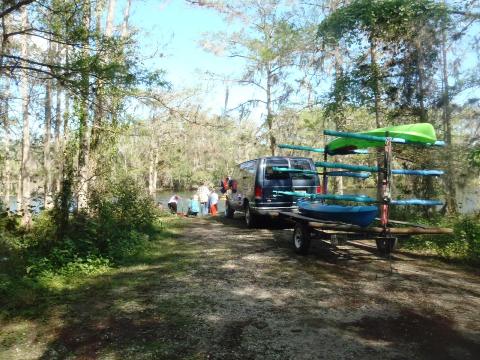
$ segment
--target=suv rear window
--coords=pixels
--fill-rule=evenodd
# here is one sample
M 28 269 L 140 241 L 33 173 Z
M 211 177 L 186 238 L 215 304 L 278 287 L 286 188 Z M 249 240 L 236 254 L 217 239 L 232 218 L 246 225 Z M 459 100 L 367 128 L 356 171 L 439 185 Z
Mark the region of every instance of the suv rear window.
M 290 177 L 290 173 L 286 172 L 275 172 L 273 171 L 273 167 L 283 167 L 288 168 L 289 166 L 288 162 L 285 160 L 273 160 L 269 159 L 266 161 L 265 170 L 265 179 L 267 180 L 284 179 L 289 179 Z
M 306 159 L 290 159 L 290 168 L 294 169 L 307 170 L 312 170 L 311 168 L 310 161 Z M 291 172 L 291 177 L 294 178 L 310 178 L 315 176 L 316 175 L 312 174 L 292 173 Z

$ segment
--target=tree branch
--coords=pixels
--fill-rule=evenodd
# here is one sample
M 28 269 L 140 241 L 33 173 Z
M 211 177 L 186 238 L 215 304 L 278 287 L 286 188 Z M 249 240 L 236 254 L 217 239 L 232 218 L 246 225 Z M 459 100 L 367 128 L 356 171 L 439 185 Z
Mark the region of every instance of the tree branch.
M 19 2 L 7 8 L 1 12 L 0 13 L 0 18 L 2 18 L 11 13 L 18 10 L 22 7 L 34 2 L 38 0 L 20 0 Z
M 480 20 L 480 13 L 476 13 L 463 11 L 457 10 L 451 10 L 450 13 L 457 15 L 461 15 L 465 17 L 472 18 L 479 20 Z

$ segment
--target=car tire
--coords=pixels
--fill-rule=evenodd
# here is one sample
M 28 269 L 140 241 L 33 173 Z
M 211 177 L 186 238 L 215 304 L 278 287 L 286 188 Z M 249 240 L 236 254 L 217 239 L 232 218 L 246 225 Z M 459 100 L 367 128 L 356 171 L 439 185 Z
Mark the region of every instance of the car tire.
M 230 206 L 228 201 L 226 201 L 225 208 L 225 217 L 231 219 L 234 217 L 234 213 L 235 211 Z
M 247 203 L 245 207 L 245 222 L 247 227 L 250 228 L 255 228 L 257 224 L 257 215 L 252 212 L 250 207 L 248 203 Z
M 294 230 L 292 240 L 295 251 L 297 254 L 306 255 L 308 254 L 311 242 L 310 230 L 306 224 L 296 223 Z

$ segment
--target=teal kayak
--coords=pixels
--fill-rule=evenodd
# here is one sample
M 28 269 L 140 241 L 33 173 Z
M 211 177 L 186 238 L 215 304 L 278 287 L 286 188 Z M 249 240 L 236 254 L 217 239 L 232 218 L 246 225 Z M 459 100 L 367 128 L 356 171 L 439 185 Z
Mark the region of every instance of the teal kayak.
M 416 123 L 375 129 L 367 131 L 354 133 L 364 135 L 382 137 L 386 136 L 399 139 L 403 139 L 410 143 L 427 144 L 434 144 L 437 139 L 433 126 L 429 123 Z M 329 153 L 344 153 L 359 149 L 365 149 L 371 147 L 381 147 L 384 145 L 384 141 L 379 141 L 368 139 L 363 139 L 343 137 L 339 137 L 331 141 L 327 146 Z

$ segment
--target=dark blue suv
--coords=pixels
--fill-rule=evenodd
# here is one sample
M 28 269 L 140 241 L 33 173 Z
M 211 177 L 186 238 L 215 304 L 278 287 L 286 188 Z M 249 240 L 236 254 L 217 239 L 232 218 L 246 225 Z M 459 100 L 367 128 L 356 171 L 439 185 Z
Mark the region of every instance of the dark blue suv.
M 316 170 L 313 160 L 305 157 L 264 157 L 240 163 L 232 175 L 232 181 L 236 186 L 226 192 L 226 198 L 225 217 L 232 218 L 235 211 L 242 211 L 245 215 L 245 220 L 248 227 L 254 227 L 258 222 L 259 217 L 263 215 L 275 216 L 280 211 L 293 211 L 297 209 L 296 198 L 286 195 L 277 195 L 273 193 L 274 190 L 283 191 L 292 191 L 308 193 L 319 193 L 321 189 L 318 175 L 314 174 L 291 173 L 287 172 L 277 172 L 272 169 L 276 167 L 309 170 Z

